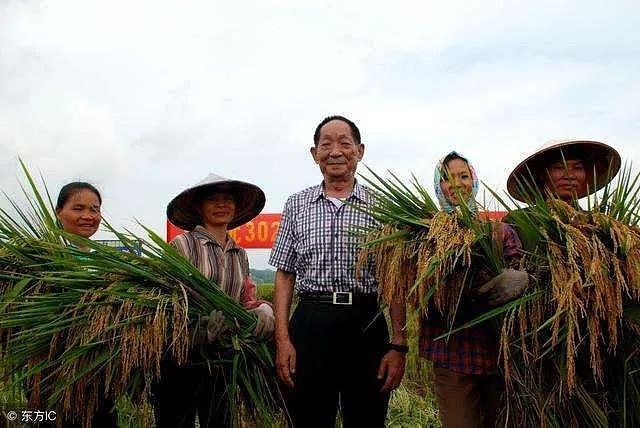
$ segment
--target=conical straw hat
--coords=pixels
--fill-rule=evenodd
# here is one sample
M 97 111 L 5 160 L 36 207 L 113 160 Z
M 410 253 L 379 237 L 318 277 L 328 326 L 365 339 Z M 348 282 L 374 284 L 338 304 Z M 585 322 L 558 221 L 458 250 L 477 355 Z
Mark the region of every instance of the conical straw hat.
M 546 168 L 551 157 L 557 157 L 562 153 L 566 159 L 571 159 L 576 150 L 580 151 L 580 158 L 584 163 L 587 176 L 588 190 L 576 196 L 581 198 L 597 191 L 610 182 L 620 169 L 621 161 L 620 156 L 615 149 L 602 142 L 583 140 L 571 140 L 553 140 L 546 143 L 535 152 L 520 163 L 510 174 L 507 183 L 507 191 L 513 198 L 526 203 L 526 196 L 523 192 L 522 186 L 518 183 L 530 183 L 540 187 L 539 177 L 546 173 Z
M 167 218 L 175 225 L 186 230 L 192 230 L 202 222 L 198 204 L 202 202 L 202 195 L 217 192 L 227 192 L 233 195 L 236 205 L 234 217 L 228 226 L 229 231 L 249 221 L 258 215 L 264 206 L 265 202 L 264 192 L 254 184 L 236 180 L 232 180 L 212 173 L 193 186 L 188 188 L 175 197 L 167 206 Z

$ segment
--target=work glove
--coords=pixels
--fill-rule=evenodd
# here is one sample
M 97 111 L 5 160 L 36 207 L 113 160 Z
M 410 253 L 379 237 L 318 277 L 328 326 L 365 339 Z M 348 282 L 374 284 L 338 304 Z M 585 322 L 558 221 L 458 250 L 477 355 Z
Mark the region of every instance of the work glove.
M 252 334 L 259 340 L 264 340 L 269 338 L 273 335 L 275 324 L 274 314 L 271 306 L 265 303 L 262 303 L 257 307 L 251 310 L 257 317 L 257 324 Z
M 219 310 L 214 310 L 207 316 L 201 317 L 198 323 L 194 343 L 199 344 L 212 343 L 216 341 L 224 331 L 228 328 L 223 312 Z
M 504 269 L 501 273 L 494 277 L 477 289 L 477 293 L 486 296 L 489 304 L 495 306 L 501 305 L 522 295 L 529 283 L 529 277 L 527 272 L 513 269 Z

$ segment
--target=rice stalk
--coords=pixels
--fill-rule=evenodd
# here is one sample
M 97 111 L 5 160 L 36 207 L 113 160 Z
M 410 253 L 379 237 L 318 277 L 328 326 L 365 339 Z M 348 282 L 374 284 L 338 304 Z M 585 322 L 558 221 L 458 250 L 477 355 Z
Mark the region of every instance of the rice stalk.
M 451 318 L 465 294 L 464 282 L 473 282 L 477 264 L 487 265 L 494 274 L 500 270 L 501 255 L 494 246 L 495 225 L 462 209 L 448 216 L 437 212 L 436 206 L 419 184 L 404 185 L 394 176 L 387 180 L 374 173 L 368 182 L 377 193 L 380 203 L 368 211 L 382 225 L 371 230 L 362 253 L 375 258 L 378 275 L 383 279 L 381 298 L 387 302 L 399 300 L 424 313 L 433 310 L 449 315 L 450 329 L 444 336 L 504 314 L 500 337 L 500 364 L 507 386 L 505 418 L 510 425 L 559 427 L 584 423 L 594 426 L 635 426 L 640 424 L 640 408 L 626 404 L 640 402 L 639 356 L 636 350 L 640 341 L 640 243 L 640 176 L 625 168 L 616 183 L 612 183 L 587 201 L 588 210 L 564 203 L 551 195 L 539 192 L 533 182 L 524 180 L 518 184 L 532 203 L 527 209 L 512 210 L 513 200 L 505 199 L 488 189 L 508 212 L 508 221 L 516 227 L 524 246 L 524 256 L 518 267 L 529 272 L 531 283 L 525 295 L 462 325 L 453 325 Z M 412 285 L 407 279 L 416 277 Z
M 548 195 L 537 194 L 529 183 L 521 183 L 522 188 L 529 188 L 533 206 L 513 212 L 505 201 L 500 201 L 510 212 L 508 218 L 524 239 L 526 254 L 523 265 L 535 280 L 530 292 L 541 291 L 537 298 L 521 303 L 506 315 L 501 336 L 501 368 L 505 374 L 510 423 L 558 426 L 586 423 L 592 426 L 626 425 L 633 426 L 640 420 L 638 409 L 627 406 L 629 394 L 635 394 L 639 385 L 635 372 L 625 369 L 624 361 L 638 362 L 635 350 L 640 340 L 639 332 L 629 318 L 633 312 L 628 309 L 638 305 L 638 268 L 640 260 L 638 218 L 640 181 L 624 169 L 617 183 L 605 187 L 602 196 L 589 198 L 589 211 L 567 204 Z
M 408 305 L 411 310 L 417 309 L 425 315 L 431 310 L 435 310 L 453 320 L 462 297 L 467 291 L 472 275 L 472 259 L 481 259 L 495 273 L 499 272 L 503 265 L 501 249 L 493 245 L 492 239 L 495 228 L 494 223 L 475 215 L 465 206 L 452 213 L 440 211 L 425 189 L 413 175 L 408 186 L 392 173 L 387 180 L 368 168 L 371 177 L 362 176 L 365 182 L 370 185 L 376 196 L 376 203 L 366 207 L 353 206 L 365 211 L 378 221 L 378 226 L 362 231 L 366 236 L 358 261 L 359 267 L 373 258 L 379 286 L 379 293 L 382 301 L 390 305 L 396 302 Z
M 149 408 L 149 385 L 157 379 L 162 359 L 173 359 L 179 364 L 185 364 L 189 355 L 200 346 L 192 342 L 198 319 L 214 310 L 222 310 L 231 327 L 215 348 L 234 355 L 233 360 L 243 364 L 233 364 L 220 352 L 207 353 L 208 363 L 227 368 L 236 381 L 226 396 L 230 403 L 244 403 L 248 416 L 256 423 L 268 425 L 279 408 L 281 397 L 272 375 L 273 363 L 267 344 L 256 341 L 251 334 L 257 322 L 256 318 L 223 292 L 158 236 L 147 228 L 149 240 L 110 228 L 125 244 L 139 243 L 142 256 L 122 252 L 64 232 L 57 226 L 48 192 L 41 193 L 22 163 L 30 188 L 25 190 L 26 211 L 15 201 L 9 201 L 15 213 L 0 210 L 0 355 L 3 362 L 2 390 L 24 385 L 32 408 L 55 408 L 68 419 L 88 425 L 100 397 L 120 398 L 127 396 L 137 408 Z M 75 245 L 88 246 L 92 251 L 88 253 L 79 250 Z

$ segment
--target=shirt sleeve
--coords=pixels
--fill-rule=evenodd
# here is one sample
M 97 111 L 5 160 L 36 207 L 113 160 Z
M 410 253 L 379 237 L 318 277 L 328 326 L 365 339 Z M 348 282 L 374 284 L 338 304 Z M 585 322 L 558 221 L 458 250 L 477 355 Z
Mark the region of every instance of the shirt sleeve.
M 246 275 L 243 284 L 242 292 L 241 297 L 241 303 L 244 308 L 249 310 L 255 308 L 261 304 L 261 302 L 257 300 L 257 288 L 255 283 L 250 275 Z
M 188 260 L 190 260 L 188 253 L 188 249 L 187 238 L 184 233 L 177 236 L 168 243 L 176 249 L 178 253 Z
M 522 255 L 522 245 L 517 233 L 515 231 L 511 226 L 505 223 L 500 223 L 503 231 L 503 254 L 505 261 L 512 259 L 519 259 Z
M 257 299 L 257 287 L 254 280 L 250 276 L 248 260 L 245 252 L 244 255 L 244 266 L 246 266 L 246 269 L 244 273 L 244 279 L 242 287 L 241 295 L 241 299 L 240 301 L 243 307 L 248 310 L 254 309 L 264 303 L 271 305 L 271 303 L 267 301 Z
M 288 272 L 295 272 L 295 268 L 297 257 L 295 249 L 296 238 L 295 237 L 295 222 L 293 197 L 290 197 L 287 201 L 283 210 L 278 231 L 274 245 L 269 258 L 269 264 L 281 270 Z

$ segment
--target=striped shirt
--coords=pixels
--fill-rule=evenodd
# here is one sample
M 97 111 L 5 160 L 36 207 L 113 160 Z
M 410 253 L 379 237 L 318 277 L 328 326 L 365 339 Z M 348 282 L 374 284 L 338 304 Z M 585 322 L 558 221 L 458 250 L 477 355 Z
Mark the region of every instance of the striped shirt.
M 299 293 L 329 293 L 335 291 L 349 291 L 360 294 L 373 294 L 377 292 L 377 285 L 374 275 L 373 260 L 356 272 L 356 263 L 360 245 L 364 238 L 360 228 L 369 228 L 376 225 L 375 220 L 368 214 L 347 204 L 338 206 L 328 199 L 323 191 L 324 187 L 320 184 L 306 189 L 289 197 L 284 208 L 278 233 L 268 262 L 277 269 L 296 274 L 295 287 Z M 370 190 L 356 182 L 353 191 L 346 201 L 357 206 L 366 206 L 373 202 L 374 196 Z
M 239 247 L 231 237 L 227 235 L 227 245 L 224 249 L 216 238 L 201 226 L 196 226 L 192 232 L 187 231 L 172 240 L 171 244 L 207 278 L 211 280 L 236 301 L 242 303 L 244 307 L 251 309 L 256 307 L 261 303 L 256 300 L 256 286 L 250 276 L 248 259 L 245 250 Z

